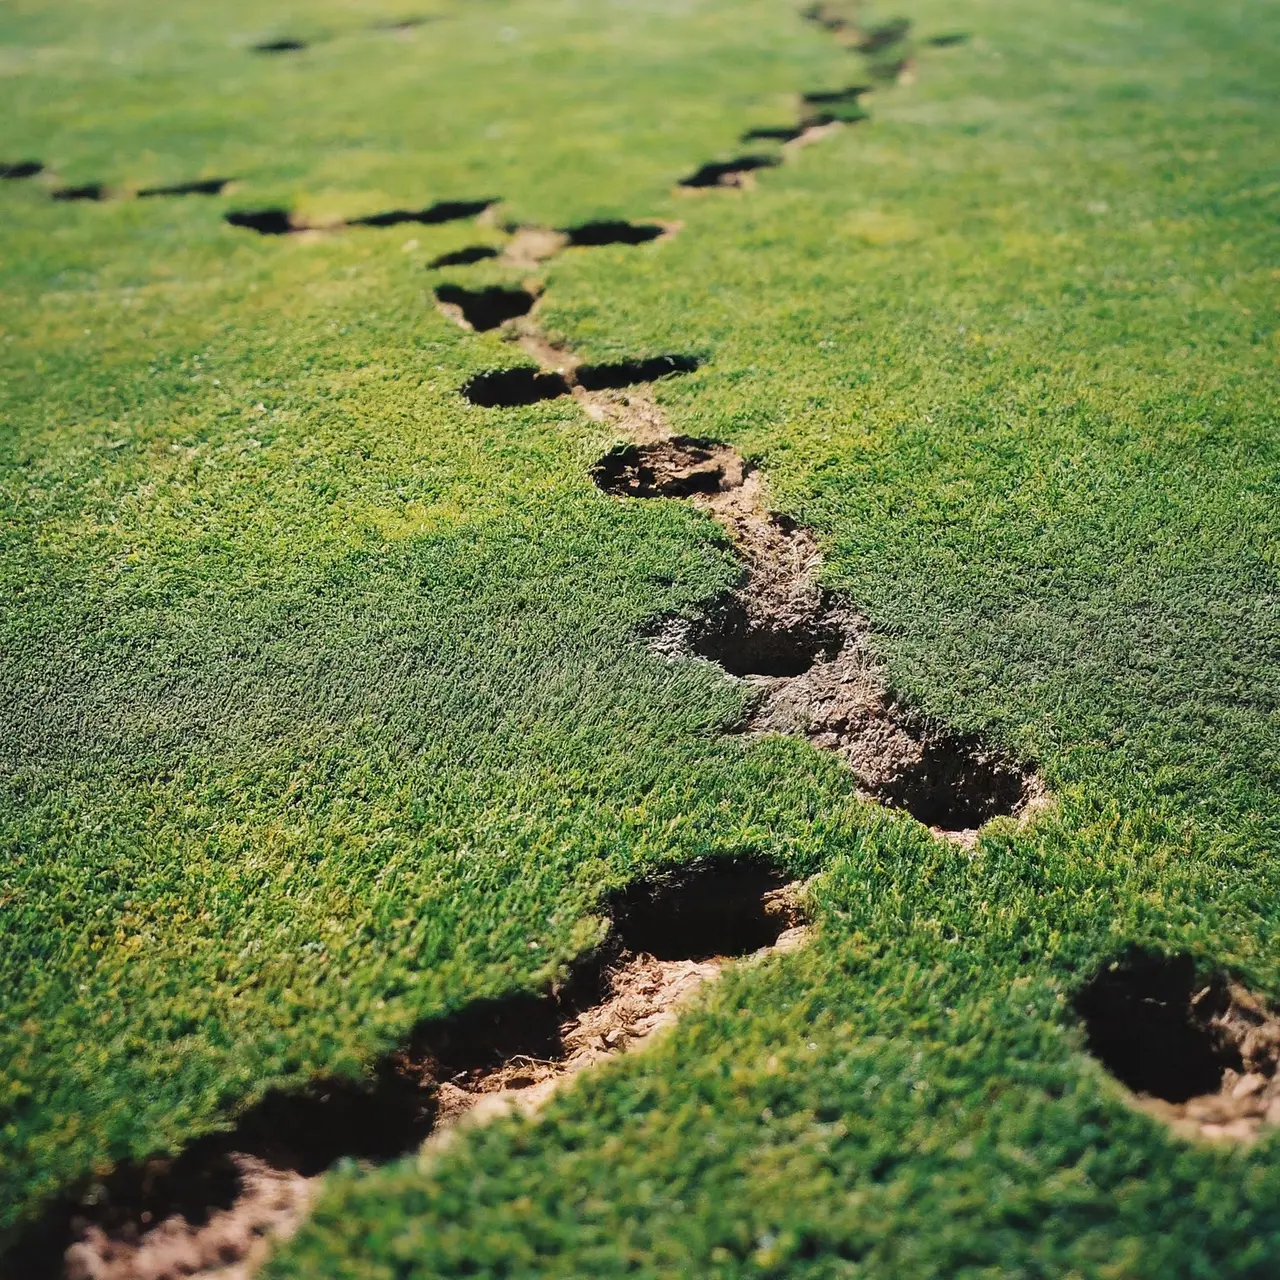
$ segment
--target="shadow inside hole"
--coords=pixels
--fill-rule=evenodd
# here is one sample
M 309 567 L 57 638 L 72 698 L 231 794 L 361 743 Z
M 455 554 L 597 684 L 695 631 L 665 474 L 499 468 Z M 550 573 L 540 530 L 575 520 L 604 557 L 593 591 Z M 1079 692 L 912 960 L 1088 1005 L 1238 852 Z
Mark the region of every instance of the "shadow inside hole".
M 863 95 L 871 92 L 871 85 L 851 85 L 837 90 L 805 92 L 802 96 L 802 101 L 808 106 L 833 106 L 858 102 Z
M 225 221 L 232 226 L 246 228 L 263 235 L 284 235 L 299 229 L 293 224 L 292 216 L 288 211 L 280 208 L 268 208 L 257 210 L 238 210 L 228 211 L 224 216 Z
M 776 141 L 784 143 L 792 141 L 802 136 L 805 131 L 805 126 L 758 127 L 748 130 L 741 135 L 740 141 L 744 142 L 759 141 Z
M 696 370 L 701 362 L 697 357 L 681 354 L 665 354 L 657 356 L 605 364 L 579 366 L 575 376 L 579 385 L 589 391 L 620 389 L 677 374 L 686 374 Z
M 719 442 L 685 437 L 674 438 L 649 445 L 619 445 L 609 451 L 591 469 L 592 479 L 601 490 L 614 495 L 638 498 L 684 498 L 700 493 L 722 492 L 741 485 L 746 468 L 733 452 Z
M 1017 814 L 1027 802 L 1033 772 L 990 745 L 980 735 L 955 733 L 933 727 L 912 713 L 899 721 L 921 744 L 920 758 L 902 767 L 886 782 L 872 789 L 876 798 L 887 806 L 902 809 L 924 825 L 948 831 L 973 831 L 994 818 Z
M 712 861 L 677 870 L 664 877 L 634 885 L 614 895 L 609 905 L 616 939 L 626 950 L 651 955 L 660 960 L 697 960 L 748 955 L 775 942 L 796 919 L 781 903 L 769 901 L 768 895 L 784 887 L 789 877 L 763 860 L 738 858 Z
M 32 160 L 9 163 L 0 163 L 0 179 L 15 180 L 29 178 L 43 172 L 44 166 L 42 162 Z
M 470 289 L 451 284 L 444 284 L 435 288 L 435 296 L 440 303 L 457 308 L 468 325 L 476 331 L 488 331 L 499 327 L 509 321 L 528 314 L 536 302 L 535 294 L 523 289 L 498 286 Z
M 287 52 L 300 51 L 307 48 L 307 43 L 299 39 L 293 38 L 278 38 L 278 39 L 262 42 L 251 46 L 254 52 L 264 54 L 275 54 Z
M 570 387 L 562 374 L 546 373 L 531 367 L 517 367 L 508 369 L 485 371 L 472 376 L 461 388 L 461 394 L 472 404 L 487 408 L 524 406 L 570 394 Z
M 653 224 L 635 224 L 620 220 L 609 221 L 605 220 L 586 223 L 562 229 L 569 245 L 579 247 L 597 247 L 615 244 L 636 245 L 654 240 L 662 236 L 664 227 Z
M 227 178 L 216 178 L 141 189 L 137 192 L 138 197 L 143 198 L 169 196 L 179 196 L 195 194 L 206 195 L 219 195 L 233 179 Z
M 76 186 L 59 188 L 52 193 L 52 199 L 59 201 L 102 201 L 106 199 L 106 190 L 104 184 L 92 183 Z
M 477 245 L 463 248 L 441 254 L 428 264 L 429 268 L 436 269 L 452 266 L 463 266 L 498 257 L 500 252 L 491 246 Z
M 716 662 L 732 675 L 789 678 L 806 673 L 820 658 L 831 659 L 841 650 L 844 638 L 839 628 L 819 615 L 793 621 L 755 617 L 736 599 L 731 599 L 712 610 L 708 617 L 693 628 L 689 637 L 690 647 L 695 654 Z
M 1087 1048 L 1119 1081 L 1135 1092 L 1177 1103 L 1219 1090 L 1225 1069 L 1241 1070 L 1240 1052 L 1215 1034 L 1210 1020 L 1227 1008 L 1229 998 L 1226 981 L 1218 974 L 1206 980 L 1198 976 L 1195 960 L 1187 954 L 1168 956 L 1133 947 L 1119 959 L 1101 967 L 1075 997 L 1075 1009 L 1083 1020 Z
M 492 199 L 466 201 L 440 201 L 420 210 L 397 209 L 350 219 L 345 226 L 389 227 L 409 223 L 429 225 L 435 225 L 478 216 L 496 202 Z
M 724 162 L 710 162 L 703 165 L 692 174 L 680 180 L 679 185 L 684 188 L 704 188 L 740 185 L 745 175 L 757 170 L 777 166 L 780 162 L 777 157 L 762 155 L 746 155 Z

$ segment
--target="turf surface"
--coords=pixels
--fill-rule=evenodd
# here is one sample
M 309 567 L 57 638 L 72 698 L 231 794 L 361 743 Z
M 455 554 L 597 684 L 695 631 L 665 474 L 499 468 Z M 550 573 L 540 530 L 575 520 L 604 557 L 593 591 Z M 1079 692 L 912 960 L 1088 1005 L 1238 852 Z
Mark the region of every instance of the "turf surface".
M 577 1083 L 537 1123 L 495 1124 L 432 1165 L 343 1172 L 271 1276 L 394 1277 L 441 1275 L 1271 1275 L 1280 1240 L 1275 1141 L 1242 1151 L 1183 1143 L 1131 1109 L 1083 1047 L 1069 999 L 1086 975 L 1131 943 L 1193 954 L 1280 998 L 1277 769 L 1276 106 L 1274 5 L 911 0 L 916 32 L 971 39 L 917 50 L 916 80 L 869 96 L 870 120 L 825 139 L 744 191 L 674 192 L 703 163 L 763 149 L 740 133 L 795 123 L 795 93 L 857 83 L 867 65 L 779 0 L 433 4 L 408 40 L 375 25 L 406 16 L 374 5 L 40 5 L 18 0 L 0 18 L 4 163 L 40 159 L 54 175 L 0 182 L 6 251 L 0 273 L 0 640 L 1 1228 L 18 1230 L 52 1194 L 121 1159 L 179 1147 L 273 1086 L 359 1069 L 421 1018 L 548 979 L 597 937 L 600 893 L 659 866 L 750 850 L 815 879 L 818 939 L 807 951 L 730 978 L 661 1047 Z M 983 727 L 1039 760 L 1060 804 L 1025 830 L 995 827 L 970 856 L 857 799 L 846 771 L 799 742 L 725 737 L 745 694 L 713 669 L 649 654 L 642 627 L 723 589 L 736 567 L 715 528 L 682 505 L 609 500 L 587 478 L 610 439 L 567 399 L 510 411 L 472 408 L 456 392 L 471 373 L 511 361 L 497 338 L 458 331 L 431 306 L 435 284 L 519 284 L 494 261 L 428 273 L 429 260 L 500 236 L 468 220 L 271 237 L 225 223 L 225 211 L 281 207 L 314 222 L 493 196 L 511 219 L 558 227 L 604 218 L 683 220 L 674 240 L 571 250 L 546 265 L 543 321 L 591 361 L 687 352 L 705 363 L 660 392 L 678 430 L 729 440 L 768 469 L 777 504 L 823 534 L 829 580 L 865 609 L 900 689 L 960 727 Z M 128 189 L 239 178 L 224 194 L 125 199 Z M 52 201 L 51 189 L 95 183 L 113 199 Z M 288 36 L 309 47 L 267 55 L 250 46 Z

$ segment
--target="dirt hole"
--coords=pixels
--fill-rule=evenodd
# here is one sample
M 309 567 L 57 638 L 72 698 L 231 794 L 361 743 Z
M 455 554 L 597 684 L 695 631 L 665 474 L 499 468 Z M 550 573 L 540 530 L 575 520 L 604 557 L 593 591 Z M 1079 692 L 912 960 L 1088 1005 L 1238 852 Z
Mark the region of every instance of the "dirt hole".
M 691 373 L 699 367 L 700 362 L 697 357 L 683 354 L 666 354 L 658 356 L 628 360 L 610 364 L 580 365 L 576 371 L 576 382 L 587 391 L 620 389 L 657 380 L 670 375 Z
M 1204 972 L 1189 954 L 1167 955 L 1134 946 L 1118 958 L 1102 966 L 1076 995 L 1075 1008 L 1083 1023 L 1088 1050 L 1135 1095 L 1137 1104 L 1188 1136 L 1249 1141 L 1264 1127 L 1280 1125 L 1280 1016 L 1261 998 L 1221 972 Z
M 793 141 L 801 136 L 805 131 L 805 125 L 798 126 L 760 127 L 748 130 L 739 137 L 742 142 L 763 141 L 777 141 L 783 143 Z
M 103 201 L 108 197 L 104 184 L 92 183 L 76 186 L 59 188 L 52 193 L 52 199 L 59 201 Z
M 485 408 L 524 406 L 570 394 L 570 386 L 562 374 L 547 373 L 531 367 L 518 367 L 507 369 L 485 371 L 472 376 L 461 388 L 461 394 L 472 404 Z
M 716 441 L 686 437 L 673 438 L 649 445 L 620 445 L 610 450 L 591 469 L 592 478 L 600 489 L 610 494 L 638 498 L 685 498 L 697 493 L 717 493 L 741 486 L 748 469 L 736 451 Z
M 762 155 L 744 155 L 729 161 L 706 163 L 693 173 L 679 181 L 679 185 L 684 188 L 709 188 L 719 186 L 734 187 L 743 185 L 747 175 L 757 170 L 777 166 L 780 162 L 777 157 Z
M 220 1268 L 262 1261 L 268 1236 L 291 1233 L 304 1216 L 313 1190 L 306 1181 L 345 1158 L 378 1163 L 413 1151 L 426 1137 L 485 1100 L 539 1099 L 558 1079 L 594 1064 L 672 1022 L 681 999 L 717 973 L 724 960 L 772 945 L 804 919 L 795 887 L 779 869 L 757 858 L 734 858 L 701 863 L 634 884 L 610 897 L 606 905 L 612 928 L 604 945 L 547 994 L 524 994 L 473 1003 L 456 1014 L 423 1023 L 363 1081 L 321 1081 L 296 1094 L 273 1093 L 241 1116 L 232 1131 L 196 1140 L 179 1154 L 120 1166 L 107 1177 L 91 1180 L 54 1205 L 0 1261 L 0 1271 L 29 1280 L 172 1280 L 194 1274 L 214 1279 Z
M 869 85 L 851 85 L 837 90 L 812 91 L 802 94 L 802 100 L 806 106 L 834 106 L 858 103 L 862 96 L 872 91 Z
M 216 178 L 141 189 L 136 194 L 141 198 L 164 196 L 180 196 L 193 194 L 208 195 L 219 195 L 233 180 L 229 178 Z
M 435 295 L 439 303 L 459 314 L 468 326 L 477 331 L 488 331 L 499 327 L 509 321 L 528 314 L 536 302 L 536 295 L 524 289 L 498 286 L 470 289 L 451 284 L 445 284 L 435 288 Z
M 497 202 L 492 199 L 466 201 L 440 201 L 420 210 L 395 209 L 348 220 L 347 226 L 389 227 L 409 223 L 435 225 L 475 217 Z
M 711 610 L 690 632 L 689 645 L 693 653 L 716 662 L 732 675 L 792 678 L 807 672 L 821 658 L 831 659 L 839 652 L 844 640 L 840 630 L 818 612 L 790 619 L 760 615 L 737 597 L 731 597 Z
M 263 235 L 285 235 L 299 229 L 294 223 L 290 212 L 281 208 L 268 208 L 257 210 L 229 210 L 224 216 L 225 221 L 232 226 L 246 228 Z
M 439 255 L 428 264 L 431 269 L 438 269 L 447 267 L 472 265 L 478 262 L 499 257 L 499 250 L 490 246 L 478 245 L 466 247 Z
M 580 247 L 597 247 L 615 244 L 636 245 L 654 240 L 663 236 L 665 228 L 654 224 L 635 224 L 621 220 L 613 221 L 606 220 L 586 223 L 562 229 L 569 245 Z
M 32 160 L 8 163 L 0 163 L 0 179 L 16 180 L 36 176 L 44 170 L 44 166 L 42 162 Z
M 775 943 L 783 932 L 800 922 L 795 902 L 782 892 L 788 878 L 777 868 L 760 860 L 743 858 L 713 861 L 670 874 L 665 878 L 636 885 L 614 896 L 610 909 L 617 941 L 628 951 L 651 955 L 660 960 L 697 960 L 748 955 Z
M 275 54 L 287 52 L 300 51 L 307 48 L 307 43 L 299 39 L 293 38 L 280 38 L 259 43 L 253 46 L 253 52 L 268 54 Z

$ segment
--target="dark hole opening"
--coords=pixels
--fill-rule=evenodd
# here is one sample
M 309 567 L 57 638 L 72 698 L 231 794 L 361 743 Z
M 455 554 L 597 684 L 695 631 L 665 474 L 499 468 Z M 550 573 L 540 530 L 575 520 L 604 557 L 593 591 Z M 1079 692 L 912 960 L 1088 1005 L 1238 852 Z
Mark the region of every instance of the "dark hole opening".
M 751 129 L 742 134 L 740 140 L 744 142 L 759 141 L 776 141 L 784 143 L 793 141 L 801 136 L 805 131 L 805 126 L 760 127 Z
M 1083 1022 L 1088 1050 L 1130 1090 L 1176 1103 L 1219 1090 L 1225 1069 L 1241 1070 L 1240 1054 L 1214 1034 L 1209 1019 L 1227 1007 L 1229 996 L 1222 977 L 1199 979 L 1194 958 L 1185 954 L 1167 956 L 1134 947 L 1118 960 L 1103 966 L 1079 992 L 1074 1005 Z
M 106 191 L 104 185 L 95 183 L 59 188 L 52 193 L 52 199 L 59 201 L 103 201 L 106 197 Z
M 686 188 L 703 188 L 721 185 L 736 185 L 743 175 L 756 170 L 777 166 L 780 162 L 776 157 L 761 155 L 747 155 L 725 162 L 710 162 L 703 165 L 692 174 L 681 180 L 679 185 Z
M 494 286 L 476 289 L 467 289 L 457 285 L 445 284 L 436 288 L 435 294 L 438 301 L 458 308 L 469 325 L 478 332 L 492 330 L 511 320 L 528 314 L 536 300 L 533 294 L 523 289 Z
M 472 376 L 462 387 L 461 394 L 471 403 L 485 408 L 522 406 L 556 398 L 570 393 L 569 385 L 563 376 L 557 373 L 545 373 L 533 368 L 518 367 L 509 369 L 485 371 Z
M 194 194 L 209 195 L 218 195 L 233 180 L 229 178 L 216 178 L 141 189 L 137 193 L 140 198 L 163 196 L 178 196 Z
M 842 646 L 843 637 L 838 627 L 827 623 L 820 617 L 787 624 L 753 617 L 740 602 L 735 600 L 714 610 L 708 619 L 694 630 L 690 638 L 692 652 L 719 663 L 726 671 L 736 676 L 794 677 L 808 671 L 819 658 L 834 658 Z
M 232 226 L 246 228 L 263 235 L 285 235 L 295 230 L 291 215 L 287 210 L 276 208 L 268 208 L 259 210 L 235 210 L 227 212 L 224 216 L 226 222 Z
M 968 33 L 954 32 L 936 35 L 929 38 L 924 42 L 932 46 L 942 48 L 956 46 L 967 42 L 969 38 Z
M 635 224 L 624 221 L 606 221 L 590 222 L 562 229 L 571 246 L 596 247 L 614 244 L 636 245 L 657 239 L 663 234 L 664 228 L 653 224 Z
M 783 904 L 769 901 L 767 896 L 787 884 L 787 876 L 775 866 L 753 858 L 715 860 L 671 873 L 668 877 L 631 886 L 613 897 L 610 907 L 617 942 L 630 951 L 649 954 L 660 960 L 702 960 L 717 956 L 745 956 L 773 943 L 796 919 Z
M 876 798 L 887 805 L 905 810 L 923 824 L 949 831 L 974 830 L 995 817 L 1013 815 L 1026 803 L 1031 772 L 987 744 L 979 735 L 948 733 L 910 723 L 909 727 L 924 742 L 921 759 L 875 790 Z
M 452 266 L 463 266 L 498 257 L 500 251 L 490 246 L 479 245 L 466 247 L 439 255 L 428 264 L 430 268 L 437 269 Z
M 611 494 L 636 498 L 684 498 L 694 494 L 720 492 L 740 484 L 744 469 L 740 464 L 730 469 L 731 454 L 719 442 L 676 436 L 670 440 L 650 445 L 620 445 L 610 450 L 591 469 L 592 478 L 600 489 Z
M 623 388 L 656 380 L 669 375 L 691 373 L 699 367 L 700 362 L 697 357 L 681 354 L 665 354 L 652 357 L 628 360 L 610 364 L 579 366 L 576 376 L 580 386 L 591 391 Z
M 43 171 L 44 167 L 43 163 L 34 160 L 9 163 L 0 163 L 0 178 L 13 180 L 27 178 L 37 175 Z
M 467 201 L 440 201 L 420 210 L 396 209 L 352 219 L 347 222 L 347 226 L 388 227 L 409 223 L 435 225 L 478 216 L 496 202 L 491 199 Z
M 295 38 L 280 38 L 274 40 L 262 42 L 253 46 L 254 52 L 270 54 L 304 50 L 307 46 L 306 42 Z
M 871 87 L 866 85 L 851 85 L 837 90 L 805 92 L 801 98 L 807 106 L 832 106 L 853 103 L 857 103 L 862 96 L 871 91 Z

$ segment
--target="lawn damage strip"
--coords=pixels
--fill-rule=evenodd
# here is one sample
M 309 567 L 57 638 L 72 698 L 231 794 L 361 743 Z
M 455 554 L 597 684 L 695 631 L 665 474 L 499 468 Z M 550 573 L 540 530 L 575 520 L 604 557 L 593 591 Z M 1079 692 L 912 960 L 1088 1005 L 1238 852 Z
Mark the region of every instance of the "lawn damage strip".
M 734 960 L 792 951 L 807 938 L 804 887 L 766 859 L 746 855 L 705 860 L 634 882 L 607 898 L 605 940 L 541 994 L 523 993 L 480 1001 L 418 1026 L 400 1047 L 378 1060 L 362 1080 L 320 1079 L 299 1092 L 274 1091 L 239 1116 L 231 1130 L 198 1138 L 182 1151 L 119 1166 L 54 1203 L 0 1261 L 0 1274 L 39 1280 L 174 1280 L 187 1276 L 244 1280 L 305 1220 L 323 1173 L 343 1158 L 374 1165 L 415 1152 L 426 1142 L 439 1146 L 458 1122 L 479 1123 L 513 1110 L 534 1113 L 566 1078 L 641 1045 L 676 1021 L 681 1004 Z
M 493 197 L 473 200 L 442 200 L 420 209 L 394 209 L 348 219 L 310 221 L 283 207 L 228 211 L 223 217 L 230 225 L 255 231 L 262 235 L 273 236 L 330 231 L 359 227 L 387 228 L 405 224 L 436 225 L 476 218 L 498 202 Z
M 1178 1135 L 1189 1138 L 1250 1143 L 1266 1129 L 1280 1125 L 1280 1014 L 1263 999 L 1220 969 L 1208 969 L 1187 953 L 1168 955 L 1136 945 L 1098 968 L 1075 995 L 1074 1006 L 1082 1024 L 1087 1049 L 1124 1088 L 1127 1102 L 1164 1122 Z

